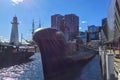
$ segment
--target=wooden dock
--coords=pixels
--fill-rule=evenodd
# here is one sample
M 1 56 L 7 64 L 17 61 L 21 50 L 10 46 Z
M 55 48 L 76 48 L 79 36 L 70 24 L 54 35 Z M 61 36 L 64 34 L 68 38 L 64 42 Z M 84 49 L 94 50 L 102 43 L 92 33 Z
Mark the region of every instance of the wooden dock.
M 111 49 L 112 50 L 108 49 L 104 50 L 100 49 L 99 52 L 100 58 L 101 68 L 102 72 L 103 80 L 119 80 L 120 78 L 120 58 L 117 58 L 117 57 L 119 54 L 119 50 L 115 50 Z

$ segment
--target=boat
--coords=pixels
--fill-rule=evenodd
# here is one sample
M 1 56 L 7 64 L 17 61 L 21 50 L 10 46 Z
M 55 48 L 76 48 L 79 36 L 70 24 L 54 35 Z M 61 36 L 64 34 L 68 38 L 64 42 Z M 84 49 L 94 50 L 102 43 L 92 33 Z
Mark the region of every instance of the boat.
M 15 46 L 8 44 L 0 44 L 0 67 L 7 66 L 8 65 L 12 65 L 18 63 L 18 64 L 25 61 L 26 60 L 28 60 L 33 54 L 34 56 L 34 52 L 33 47 L 29 47 Z
M 85 54 L 81 52 L 75 51 L 77 52 L 70 53 L 68 53 L 72 51 L 71 50 L 69 47 L 71 45 L 68 45 L 67 41 L 66 41 L 63 33 L 55 29 L 49 28 L 40 28 L 36 30 L 33 36 L 33 39 L 38 46 L 40 50 L 42 62 L 43 67 L 44 79 L 45 80 L 75 80 L 71 78 L 72 79 L 65 78 L 65 77 L 61 79 L 62 74 L 63 76 L 67 74 L 67 70 L 68 71 L 78 71 L 75 69 L 82 66 L 87 62 L 85 61 L 89 61 L 92 57 L 94 57 L 96 53 L 95 53 L 89 50 L 87 51 L 90 51 Z M 70 74 L 69 76 L 67 75 L 67 77 L 70 77 Z M 86 50 L 82 51 L 85 52 L 85 51 Z M 69 72 L 72 73 L 74 72 Z M 72 76 L 75 74 L 71 75 Z

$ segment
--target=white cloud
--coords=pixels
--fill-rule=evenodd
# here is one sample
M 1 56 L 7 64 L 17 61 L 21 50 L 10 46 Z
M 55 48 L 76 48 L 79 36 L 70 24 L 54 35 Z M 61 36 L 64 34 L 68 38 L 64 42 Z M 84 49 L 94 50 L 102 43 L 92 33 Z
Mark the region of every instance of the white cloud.
M 19 21 L 19 24 L 23 23 L 21 22 L 23 21 Z
M 82 21 L 83 22 L 80 22 L 84 24 L 88 22 L 86 21 Z
M 23 0 L 11 0 L 13 4 L 13 5 L 18 4 L 23 2 Z
M 79 27 L 80 31 L 82 28 L 83 27 Z

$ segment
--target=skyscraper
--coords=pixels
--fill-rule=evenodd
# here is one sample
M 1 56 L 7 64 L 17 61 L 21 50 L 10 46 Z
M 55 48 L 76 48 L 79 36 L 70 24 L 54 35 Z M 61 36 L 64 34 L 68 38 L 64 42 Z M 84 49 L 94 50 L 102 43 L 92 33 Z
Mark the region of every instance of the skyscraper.
M 63 16 L 59 14 L 57 14 L 52 16 L 51 17 L 51 28 L 54 28 L 63 32 L 65 35 L 67 37 L 71 40 L 76 39 L 77 35 L 78 37 L 79 31 L 79 17 L 74 14 L 68 14 Z
M 108 29 L 107 18 L 103 18 L 105 19 L 102 19 L 102 29 L 105 35 L 106 39 L 108 39 Z
M 63 19 L 63 16 L 59 14 L 54 14 L 56 15 L 52 15 L 51 18 L 51 28 L 53 28 L 59 30 L 60 30 L 61 23 Z
M 13 19 L 12 23 L 11 21 L 12 27 L 10 40 L 10 44 L 15 45 L 19 45 L 19 41 L 18 30 L 18 24 L 19 24 L 17 20 L 17 17 L 15 16 L 14 15 Z
M 64 16 L 64 22 L 65 28 L 66 26 L 69 30 L 70 34 L 70 38 L 71 40 L 76 39 L 77 35 L 78 37 L 79 31 L 79 17 L 74 14 L 68 14 Z

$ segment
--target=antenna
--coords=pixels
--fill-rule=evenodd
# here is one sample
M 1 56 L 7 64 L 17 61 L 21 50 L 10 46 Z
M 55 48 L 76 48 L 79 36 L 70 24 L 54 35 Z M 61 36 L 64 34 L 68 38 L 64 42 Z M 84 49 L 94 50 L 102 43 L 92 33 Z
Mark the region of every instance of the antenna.
M 41 22 L 39 18 L 39 28 L 41 28 Z
M 34 20 L 33 18 L 32 27 L 32 36 L 34 33 Z

